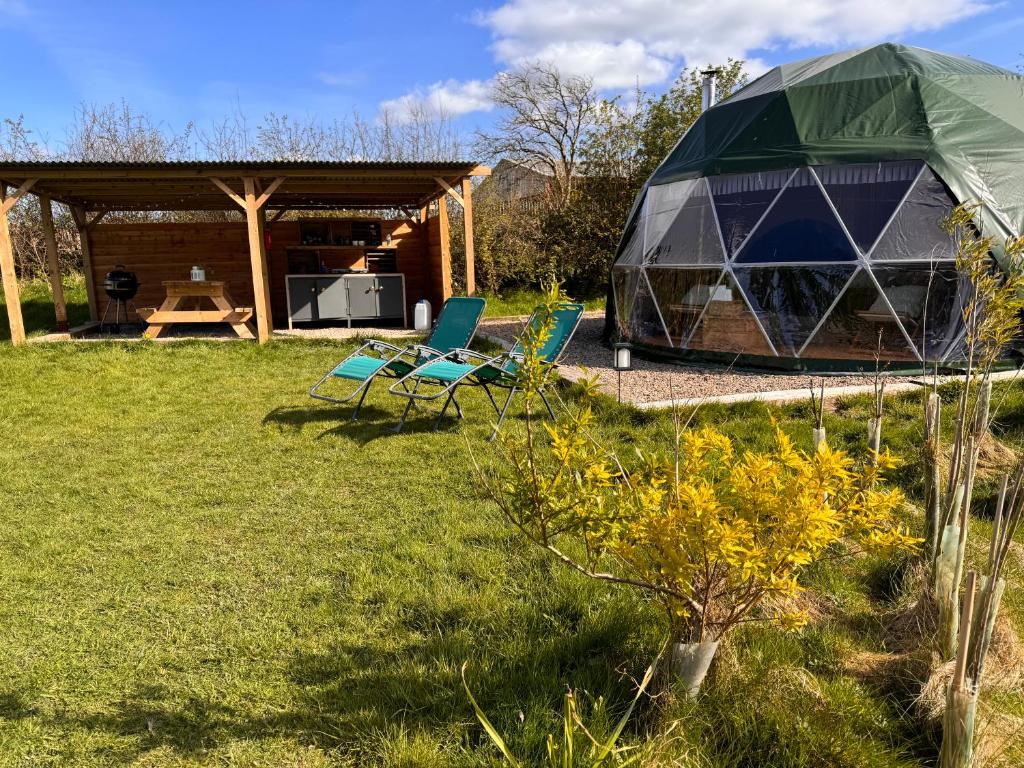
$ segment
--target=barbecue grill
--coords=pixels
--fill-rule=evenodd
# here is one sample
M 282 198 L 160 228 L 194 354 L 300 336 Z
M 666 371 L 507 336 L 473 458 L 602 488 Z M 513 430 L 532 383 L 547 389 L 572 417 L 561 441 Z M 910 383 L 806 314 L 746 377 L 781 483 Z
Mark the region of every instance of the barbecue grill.
M 140 284 L 136 275 L 128 270 L 122 265 L 117 265 L 114 270 L 108 272 L 103 281 L 103 287 L 109 299 L 100 326 L 101 333 L 106 322 L 109 311 L 113 305 L 115 312 L 113 327 L 114 333 L 120 333 L 120 317 L 123 309 L 125 322 L 128 323 L 128 308 L 135 309 L 132 301 L 137 294 Z

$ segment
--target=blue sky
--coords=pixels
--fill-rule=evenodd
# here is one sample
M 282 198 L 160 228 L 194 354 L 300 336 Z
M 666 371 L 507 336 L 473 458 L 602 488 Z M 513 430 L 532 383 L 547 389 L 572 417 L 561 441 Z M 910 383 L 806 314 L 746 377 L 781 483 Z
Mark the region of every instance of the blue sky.
M 1024 1 L 992 2 L 985 0 L 675 0 L 494 0 L 483 2 L 428 0 L 377 2 L 258 2 L 73 2 L 37 0 L 0 0 L 0 49 L 14 77 L 3 78 L 0 117 L 24 114 L 27 124 L 51 142 L 61 142 L 76 105 L 85 102 L 100 104 L 123 100 L 174 127 L 192 119 L 202 125 L 239 107 L 254 122 L 267 111 L 331 119 L 357 111 L 372 118 L 383 106 L 399 117 L 416 100 L 449 112 L 467 129 L 486 124 L 495 116 L 486 99 L 488 81 L 501 70 L 529 58 L 555 60 L 566 69 L 591 76 L 609 94 L 639 81 L 647 90 L 662 90 L 683 66 L 731 56 L 747 58 L 757 70 L 792 59 L 883 40 L 896 40 L 980 58 L 1015 70 L 1023 63 Z

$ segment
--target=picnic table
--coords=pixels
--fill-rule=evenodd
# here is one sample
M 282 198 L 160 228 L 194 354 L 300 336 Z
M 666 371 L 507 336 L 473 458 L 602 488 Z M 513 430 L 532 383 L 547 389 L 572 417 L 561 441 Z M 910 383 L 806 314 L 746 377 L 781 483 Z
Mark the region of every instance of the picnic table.
M 229 294 L 225 282 L 217 281 L 172 280 L 163 282 L 166 292 L 166 298 L 159 308 L 143 308 L 138 310 L 138 314 L 149 326 L 145 332 L 145 338 L 155 339 L 175 323 L 228 323 L 242 339 L 255 339 L 255 331 L 249 322 L 254 312 L 253 307 L 239 307 Z M 200 308 L 205 299 L 216 307 L 212 310 Z M 192 305 L 190 309 L 183 308 L 188 304 Z

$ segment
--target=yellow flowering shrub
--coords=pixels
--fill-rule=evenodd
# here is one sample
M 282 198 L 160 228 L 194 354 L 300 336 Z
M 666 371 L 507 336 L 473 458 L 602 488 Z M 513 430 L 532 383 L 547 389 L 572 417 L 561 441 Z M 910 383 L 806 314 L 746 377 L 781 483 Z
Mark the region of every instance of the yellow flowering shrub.
M 737 451 L 729 438 L 711 427 L 680 432 L 677 461 L 639 452 L 634 466 L 628 468 L 590 437 L 593 415 L 587 406 L 557 425 L 545 424 L 546 439 L 538 446 L 507 438 L 503 455 L 504 470 L 492 475 L 487 485 L 507 518 L 527 536 L 579 570 L 596 578 L 639 586 L 659 596 L 669 614 L 674 639 L 694 642 L 718 638 L 734 624 L 754 618 L 776 618 L 793 627 L 801 625 L 800 615 L 771 615 L 756 610 L 771 596 L 778 605 L 800 593 L 799 572 L 842 542 L 864 550 L 911 549 L 918 543 L 900 528 L 895 513 L 903 500 L 900 491 L 880 488 L 879 476 L 895 464 L 888 452 L 859 466 L 847 455 L 824 446 L 810 456 L 794 448 L 789 438 L 777 427 L 770 452 Z M 562 548 L 562 540 L 577 541 L 582 547 Z
M 738 622 L 772 618 L 794 628 L 802 625 L 801 615 L 772 613 L 768 606 L 784 605 L 801 592 L 800 571 L 824 556 L 859 550 L 913 549 L 920 543 L 901 528 L 895 513 L 904 499 L 898 490 L 883 488 L 880 478 L 896 463 L 887 451 L 862 464 L 824 445 L 810 455 L 795 449 L 789 437 L 776 426 L 774 444 L 769 452 L 738 451 L 729 437 L 712 428 L 679 429 L 672 459 L 638 451 L 629 468 L 593 436 L 593 415 L 586 401 L 557 423 L 537 429 L 530 404 L 536 391 L 533 351 L 538 345 L 527 340 L 521 378 L 527 401 L 526 436 L 504 438 L 500 463 L 482 475 L 483 484 L 506 517 L 526 536 L 589 577 L 638 587 L 655 595 L 666 608 L 674 641 L 695 642 L 717 639 Z M 544 328 L 538 327 L 536 337 L 544 339 Z

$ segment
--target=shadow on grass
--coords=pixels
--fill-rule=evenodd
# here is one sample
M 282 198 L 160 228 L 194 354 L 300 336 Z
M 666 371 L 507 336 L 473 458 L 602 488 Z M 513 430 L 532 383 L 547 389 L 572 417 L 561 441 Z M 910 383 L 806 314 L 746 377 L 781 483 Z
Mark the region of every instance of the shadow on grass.
M 317 440 L 327 437 L 343 437 L 363 446 L 377 439 L 403 434 L 442 432 L 457 432 L 463 423 L 476 423 L 491 427 L 497 418 L 492 411 L 482 416 L 476 412 L 460 417 L 451 405 L 442 418 L 438 419 L 442 406 L 440 400 L 429 404 L 416 403 L 406 419 L 401 433 L 394 432 L 400 420 L 404 404 L 400 403 L 390 409 L 368 402 L 361 408 L 358 419 L 352 420 L 355 404 L 315 404 L 307 406 L 283 406 L 274 409 L 264 416 L 262 423 L 264 427 L 274 426 L 299 433 L 305 426 L 334 424 L 315 435 Z M 520 412 L 510 412 L 505 419 L 506 425 L 524 420 L 526 416 Z
M 0 720 L 14 721 L 26 718 L 32 716 L 35 712 L 26 695 L 19 691 L 4 691 L 0 693 Z
M 329 437 L 343 437 L 363 446 L 377 439 L 396 435 L 394 428 L 399 422 L 401 411 L 396 409 L 388 409 L 367 403 L 361 408 L 358 419 L 352 420 L 355 404 L 335 405 L 290 406 L 276 408 L 265 416 L 262 422 L 264 426 L 275 425 L 279 428 L 297 432 L 310 425 L 330 425 L 315 436 L 317 440 Z M 403 432 L 430 431 L 435 417 L 418 416 L 415 411 L 406 421 Z
M 416 635 L 416 639 L 400 645 L 386 638 L 359 643 L 341 644 L 322 653 L 297 656 L 291 667 L 292 678 L 304 695 L 292 716 L 305 723 L 303 736 L 323 746 L 333 746 L 333 739 L 358 743 L 373 734 L 401 724 L 404 728 L 437 732 L 468 731 L 474 744 L 482 737 L 461 682 L 460 668 L 468 660 L 467 679 L 481 705 L 513 740 L 523 739 L 521 715 L 524 711 L 549 713 L 557 710 L 567 684 L 618 703 L 629 696 L 631 687 L 619 671 L 626 666 L 634 674 L 649 660 L 624 658 L 619 650 L 629 645 L 630 622 L 607 620 L 594 623 L 575 621 L 575 631 L 564 631 L 520 645 L 514 654 L 508 648 L 486 647 L 493 642 L 472 632 L 473 616 L 429 616 L 435 626 Z
M 44 298 L 31 296 L 27 290 L 22 296 L 21 304 L 23 321 L 27 335 L 50 333 L 56 331 L 56 322 L 53 303 L 48 296 Z M 88 304 L 69 302 L 67 306 L 69 325 L 73 327 L 86 322 L 89 318 Z M 0 300 L 0 341 L 9 341 L 11 337 L 8 317 L 5 303 Z
M 78 717 L 65 716 L 59 719 L 61 725 L 103 732 L 113 736 L 138 738 L 135 757 L 162 747 L 169 747 L 182 755 L 192 755 L 206 751 L 228 741 L 256 738 L 265 731 L 258 722 L 249 722 L 243 714 L 219 702 L 195 696 L 183 701 L 168 701 L 172 696 L 163 685 L 147 685 L 139 688 L 114 704 L 111 711 L 85 714 Z
M 636 619 L 610 610 L 593 615 L 569 597 L 546 607 L 562 622 L 558 630 L 537 636 L 534 631 L 552 616 L 538 611 L 517 612 L 509 624 L 483 626 L 468 604 L 439 611 L 434 604 L 410 600 L 402 604 L 393 625 L 356 641 L 332 643 L 313 653 L 298 652 L 288 661 L 284 672 L 291 683 L 288 700 L 237 706 L 211 696 L 185 694 L 164 684 L 142 684 L 99 712 L 59 713 L 48 724 L 118 739 L 117 753 L 134 761 L 155 750 L 171 750 L 187 760 L 227 746 L 276 739 L 357 755 L 373 751 L 374 740 L 398 727 L 431 732 L 443 740 L 458 732 L 462 744 L 477 745 L 485 741 L 459 679 L 461 666 L 469 660 L 468 678 L 475 697 L 516 746 L 540 749 L 567 685 L 605 698 L 618 710 L 631 695 L 631 686 L 619 670 L 625 668 L 635 675 L 650 659 L 628 656 Z M 522 620 L 531 628 L 529 642 L 507 642 Z M 12 711 L 32 715 L 21 698 L 12 701 Z M 521 712 L 531 713 L 524 724 Z

